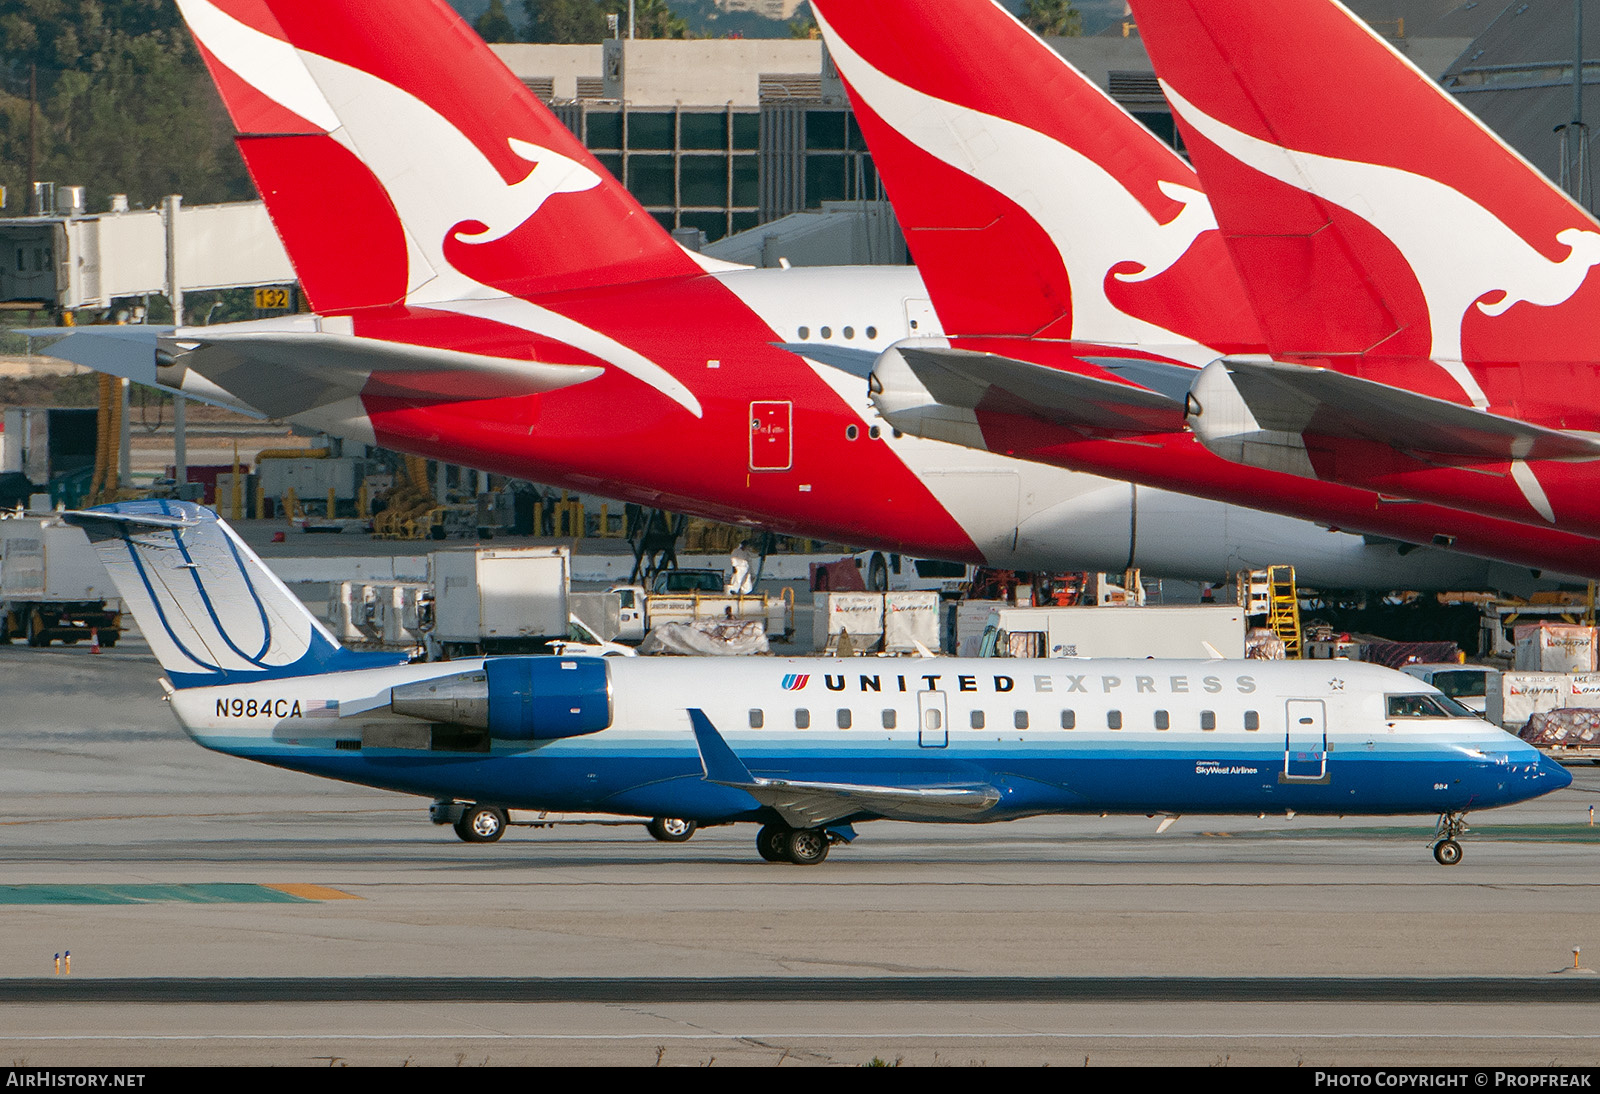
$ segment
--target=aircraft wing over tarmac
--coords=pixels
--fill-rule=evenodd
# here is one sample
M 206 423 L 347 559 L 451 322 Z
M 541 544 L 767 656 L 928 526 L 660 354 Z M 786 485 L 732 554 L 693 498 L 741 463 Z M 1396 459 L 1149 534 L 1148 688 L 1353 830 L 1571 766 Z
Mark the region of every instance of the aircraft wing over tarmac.
M 856 823 L 879 819 L 982 823 L 1050 813 L 1207 814 L 1439 814 L 1436 858 L 1458 862 L 1462 813 L 1529 799 L 1570 784 L 1570 775 L 1531 747 L 1463 710 L 1430 686 L 1393 670 L 1353 662 L 954 659 L 880 660 L 517 656 L 409 665 L 393 654 L 362 655 L 343 649 L 214 512 L 189 503 L 144 500 L 60 515 L 85 528 L 168 677 L 171 709 L 189 734 L 206 747 L 293 770 L 410 793 L 470 801 L 498 832 L 506 808 L 680 818 L 707 824 L 759 823 L 758 851 L 769 861 L 816 862 Z

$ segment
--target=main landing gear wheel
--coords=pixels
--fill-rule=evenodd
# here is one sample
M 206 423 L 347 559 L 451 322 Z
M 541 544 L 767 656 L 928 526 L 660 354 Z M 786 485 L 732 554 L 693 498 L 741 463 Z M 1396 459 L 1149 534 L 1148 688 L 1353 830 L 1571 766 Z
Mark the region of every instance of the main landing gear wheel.
M 465 842 L 493 842 L 499 840 L 504 833 L 507 821 L 505 812 L 497 807 L 474 804 L 465 808 L 459 820 L 455 822 L 454 828 L 458 836 Z
M 694 835 L 698 827 L 696 822 L 682 818 L 656 817 L 647 823 L 646 827 L 652 837 L 659 841 L 673 843 L 685 842 Z
M 787 860 L 785 848 L 788 834 L 790 830 L 783 826 L 775 825 L 766 825 L 759 830 L 756 842 L 758 852 L 763 860 L 769 862 L 779 862 Z
M 798 865 L 818 864 L 826 858 L 829 850 L 829 839 L 827 833 L 819 828 L 793 829 L 788 835 L 785 848 L 787 860 Z
M 1463 852 L 1459 843 L 1452 839 L 1443 839 L 1434 845 L 1433 851 L 1436 861 L 1442 865 L 1448 866 L 1457 864 L 1462 858 Z

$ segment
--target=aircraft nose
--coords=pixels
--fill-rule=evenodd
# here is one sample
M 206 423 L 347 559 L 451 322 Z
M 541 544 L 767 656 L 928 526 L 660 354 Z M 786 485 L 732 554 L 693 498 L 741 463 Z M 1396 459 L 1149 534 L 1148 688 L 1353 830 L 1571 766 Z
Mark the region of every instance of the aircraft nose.
M 1541 787 L 1541 792 L 1549 792 L 1565 788 L 1573 783 L 1573 776 L 1566 768 L 1550 758 L 1541 756 L 1534 778 Z

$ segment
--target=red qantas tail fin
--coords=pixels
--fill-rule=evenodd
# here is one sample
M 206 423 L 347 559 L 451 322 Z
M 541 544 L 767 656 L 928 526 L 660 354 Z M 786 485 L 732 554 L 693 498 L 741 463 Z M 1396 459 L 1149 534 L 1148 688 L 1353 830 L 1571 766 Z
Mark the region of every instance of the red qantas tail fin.
M 240 148 L 313 304 L 320 311 L 567 289 L 694 273 L 699 267 L 441 0 L 375 6 L 358 0 L 178 0 L 240 134 Z
M 1195 175 L 1176 154 L 992 0 L 815 0 L 812 6 L 944 327 L 960 334 L 1023 334 L 1104 341 L 1244 347 L 1261 339 Z
M 1371 353 L 1454 361 L 1591 360 L 1600 331 L 1600 225 L 1342 5 L 1325 0 L 1131 0 L 1134 14 L 1274 354 L 1319 356 Z M 1482 393 L 1467 381 L 1468 396 L 1482 406 Z

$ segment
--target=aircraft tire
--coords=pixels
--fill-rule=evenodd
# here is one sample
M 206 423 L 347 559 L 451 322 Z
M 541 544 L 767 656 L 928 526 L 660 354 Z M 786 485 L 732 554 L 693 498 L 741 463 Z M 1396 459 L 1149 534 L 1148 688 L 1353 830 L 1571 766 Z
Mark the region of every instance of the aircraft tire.
M 829 840 L 826 832 L 819 828 L 806 828 L 789 831 L 785 846 L 787 860 L 798 865 L 812 865 L 820 863 L 826 859 L 829 848 Z
M 867 574 L 867 586 L 869 592 L 880 593 L 886 592 L 888 588 L 888 567 L 886 559 L 881 552 L 874 552 L 870 558 Z
M 1436 860 L 1440 865 L 1451 866 L 1460 862 L 1463 852 L 1459 843 L 1451 839 L 1444 839 L 1435 844 L 1433 851 Z
M 756 842 L 758 853 L 765 862 L 779 862 L 787 860 L 786 843 L 790 831 L 787 827 L 779 825 L 764 825 L 758 833 Z
M 696 832 L 698 825 L 694 821 L 680 818 L 656 817 L 647 823 L 646 827 L 652 837 L 661 842 L 680 843 L 689 840 Z
M 496 842 L 503 836 L 507 822 L 505 812 L 496 807 L 473 804 L 465 809 L 460 819 L 455 823 L 454 828 L 458 836 L 465 842 Z

